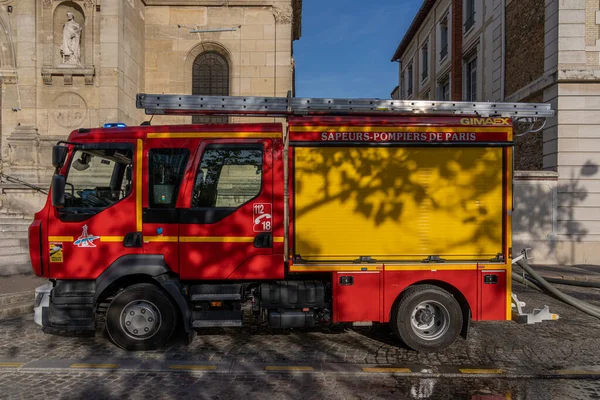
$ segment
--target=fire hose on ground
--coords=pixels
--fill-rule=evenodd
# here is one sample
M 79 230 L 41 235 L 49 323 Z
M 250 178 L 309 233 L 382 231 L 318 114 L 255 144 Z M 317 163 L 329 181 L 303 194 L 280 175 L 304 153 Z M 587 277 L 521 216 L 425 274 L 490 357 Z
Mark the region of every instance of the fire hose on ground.
M 545 293 L 567 304 L 568 304 L 585 313 L 600 319 L 600 307 L 591 304 L 575 298 L 560 291 L 553 286 L 543 277 L 529 266 L 525 258 L 515 262 L 531 277 L 525 278 L 523 276 L 513 272 L 512 276 L 516 281 Z

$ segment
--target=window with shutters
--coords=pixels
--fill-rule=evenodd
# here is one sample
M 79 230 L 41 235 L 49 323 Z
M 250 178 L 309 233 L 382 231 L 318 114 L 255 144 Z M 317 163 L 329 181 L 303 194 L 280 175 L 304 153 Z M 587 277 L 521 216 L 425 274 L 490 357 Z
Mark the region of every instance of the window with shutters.
M 229 64 L 225 57 L 215 51 L 201 53 L 194 61 L 192 72 L 192 95 L 229 96 Z M 192 123 L 198 124 L 207 123 L 227 123 L 229 119 L 225 116 L 192 116 Z

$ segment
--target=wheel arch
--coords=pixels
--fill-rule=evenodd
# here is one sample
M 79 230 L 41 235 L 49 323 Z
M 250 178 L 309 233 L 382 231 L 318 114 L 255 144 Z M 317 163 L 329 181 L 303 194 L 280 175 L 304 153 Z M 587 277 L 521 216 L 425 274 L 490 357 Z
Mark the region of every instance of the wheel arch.
M 405 288 L 396 298 L 390 310 L 389 317 L 391 321 L 392 314 L 403 295 L 410 289 L 416 286 L 425 285 L 429 285 L 436 286 L 450 293 L 458 302 L 461 308 L 463 316 L 463 324 L 460 335 L 467 339 L 472 313 L 471 306 L 462 292 L 454 286 L 446 282 L 437 280 L 423 280 L 421 281 L 415 282 Z
M 138 254 L 134 255 L 127 255 L 118 259 L 112 264 L 96 279 L 95 284 L 94 306 L 97 307 L 100 302 L 117 293 L 122 289 L 137 283 L 150 283 L 162 288 L 177 307 L 186 332 L 190 332 L 190 310 L 186 300 L 181 291 L 181 286 L 178 278 L 171 271 L 164 259 L 163 255 L 147 255 Z

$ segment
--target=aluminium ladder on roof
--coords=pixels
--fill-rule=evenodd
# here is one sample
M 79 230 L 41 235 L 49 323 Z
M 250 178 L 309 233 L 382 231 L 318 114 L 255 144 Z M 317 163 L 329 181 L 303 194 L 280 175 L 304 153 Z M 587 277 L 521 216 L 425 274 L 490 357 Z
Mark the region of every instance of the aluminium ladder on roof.
M 146 115 L 231 115 L 285 117 L 296 115 L 321 115 L 344 114 L 381 115 L 431 114 L 444 115 L 473 115 L 483 117 L 509 117 L 517 119 L 537 120 L 555 116 L 550 104 L 536 103 L 472 102 L 438 101 L 382 100 L 378 99 L 322 98 L 269 97 L 251 96 L 214 96 L 141 93 L 137 95 L 136 103 L 137 109 L 145 109 Z

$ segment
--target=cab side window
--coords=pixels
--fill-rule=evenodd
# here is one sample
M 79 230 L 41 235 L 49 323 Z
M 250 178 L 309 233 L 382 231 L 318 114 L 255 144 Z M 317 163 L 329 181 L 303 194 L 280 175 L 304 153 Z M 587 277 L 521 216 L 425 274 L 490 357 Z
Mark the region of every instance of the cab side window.
M 128 149 L 126 144 L 123 149 L 105 149 L 99 148 L 77 149 L 71 161 L 67 177 L 65 199 L 65 208 L 86 208 L 100 210 L 106 208 L 128 196 L 131 191 L 131 175 L 133 155 L 133 149 Z
M 262 186 L 263 164 L 263 150 L 261 145 L 210 145 L 205 148 L 196 177 L 191 208 L 236 208 L 246 203 L 260 194 Z
M 161 149 L 151 149 L 149 153 L 149 204 L 150 208 L 175 208 L 181 182 L 189 156 L 189 150 L 180 148 L 168 149 L 159 148 Z

